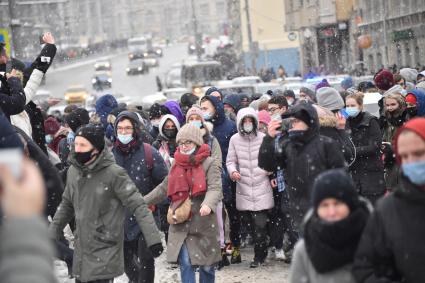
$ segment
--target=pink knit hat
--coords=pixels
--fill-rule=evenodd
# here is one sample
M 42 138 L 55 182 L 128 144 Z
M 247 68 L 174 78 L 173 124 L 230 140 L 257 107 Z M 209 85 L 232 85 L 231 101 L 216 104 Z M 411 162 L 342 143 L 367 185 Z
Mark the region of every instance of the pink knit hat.
M 271 119 L 271 117 L 269 113 L 265 110 L 262 110 L 258 112 L 259 123 L 264 123 L 262 124 L 268 125 L 270 123 Z
M 193 115 L 197 115 L 202 119 L 202 123 L 205 124 L 205 121 L 203 117 L 203 113 L 200 107 L 198 106 L 193 106 L 187 111 L 186 116 L 186 123 L 188 123 L 189 117 Z

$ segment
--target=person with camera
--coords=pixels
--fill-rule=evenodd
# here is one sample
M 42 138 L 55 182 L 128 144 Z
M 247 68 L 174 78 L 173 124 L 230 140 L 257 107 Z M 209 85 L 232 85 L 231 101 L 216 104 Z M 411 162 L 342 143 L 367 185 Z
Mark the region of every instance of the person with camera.
M 303 218 L 309 207 L 309 203 L 312 185 L 315 177 L 327 169 L 342 168 L 346 166 L 342 152 L 334 150 L 339 147 L 333 139 L 319 135 L 319 124 L 318 115 L 314 107 L 308 103 L 300 103 L 282 115 L 282 120 L 272 120 L 269 125 L 268 129 L 268 133 L 264 139 L 260 148 L 259 159 L 259 167 L 267 171 L 271 172 L 282 169 L 284 175 L 277 179 L 281 184 L 285 193 L 282 202 L 282 209 L 285 215 L 290 216 L 285 218 L 286 225 L 291 229 L 289 246 L 286 254 L 288 262 L 291 256 L 290 252 L 293 248 L 298 237 L 298 230 Z M 276 143 L 276 135 L 283 135 Z

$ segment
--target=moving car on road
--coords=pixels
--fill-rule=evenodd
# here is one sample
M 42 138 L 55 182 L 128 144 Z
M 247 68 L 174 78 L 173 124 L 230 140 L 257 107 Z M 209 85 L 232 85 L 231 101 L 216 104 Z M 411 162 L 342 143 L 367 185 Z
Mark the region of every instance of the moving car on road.
M 106 88 L 111 88 L 112 86 L 112 76 L 111 78 L 110 72 L 96 72 L 96 73 L 93 77 L 91 82 L 92 82 L 93 89 L 100 91 Z
M 84 104 L 89 95 L 89 94 L 85 87 L 81 85 L 73 85 L 68 88 L 65 93 L 65 100 L 67 104 Z
M 112 65 L 110 60 L 104 59 L 105 60 L 100 60 L 95 62 L 94 66 L 95 72 L 100 72 L 98 71 L 106 72 L 106 71 L 110 72 L 112 69 Z
M 144 74 L 149 72 L 149 68 L 148 67 L 143 59 L 138 59 L 130 61 L 128 66 L 126 69 L 126 71 L 127 75 L 131 75 Z

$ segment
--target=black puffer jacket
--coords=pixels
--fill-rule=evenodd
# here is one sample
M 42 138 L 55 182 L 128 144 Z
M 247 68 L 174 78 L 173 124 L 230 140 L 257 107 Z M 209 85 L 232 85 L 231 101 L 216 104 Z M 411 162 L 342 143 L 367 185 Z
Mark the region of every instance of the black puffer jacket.
M 380 157 L 380 148 L 382 140 L 382 135 L 377 118 L 367 112 L 362 112 L 356 117 L 347 119 L 347 123 L 346 127 L 356 148 L 356 159 L 354 163 L 350 168 L 351 172 L 354 174 L 359 174 L 363 172 L 379 172 L 383 170 L 383 166 Z
M 425 232 L 425 191 L 411 183 L 407 178 L 401 176 L 400 183 L 393 194 L 378 201 L 376 209 L 372 214 L 362 236 L 356 255 L 353 268 L 353 274 L 358 282 L 365 282 L 369 283 L 376 282 L 383 283 L 404 282 L 415 283 L 424 282 L 425 276 L 424 262 L 425 254 L 424 236 Z
M 278 143 L 277 150 L 275 148 L 275 139 L 267 135 L 264 139 L 260 148 L 259 159 L 259 167 L 267 171 L 272 172 L 276 171 L 278 167 L 283 168 L 285 179 L 290 200 L 290 206 L 284 209 L 290 211 L 297 225 L 300 224 L 309 207 L 310 196 L 312 185 L 316 176 L 326 170 L 336 168 L 341 168 L 345 167 L 345 161 L 342 153 L 337 143 L 330 138 L 319 135 L 319 123 L 316 110 L 309 104 L 303 103 L 292 108 L 288 114 L 294 113 L 300 111 L 305 111 L 311 119 L 312 124 L 305 134 L 301 139 L 293 140 L 286 137 L 281 138 Z

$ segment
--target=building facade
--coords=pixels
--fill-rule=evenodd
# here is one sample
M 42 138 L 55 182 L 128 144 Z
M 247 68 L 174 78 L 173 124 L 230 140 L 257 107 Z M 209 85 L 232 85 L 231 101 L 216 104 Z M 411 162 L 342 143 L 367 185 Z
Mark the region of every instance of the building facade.
M 351 56 L 353 39 L 350 36 L 351 21 L 353 14 L 354 0 L 285 0 L 286 20 L 286 31 L 298 31 L 300 35 L 301 50 L 302 72 L 306 73 L 312 69 L 319 67 L 329 73 L 338 73 L 347 72 L 352 60 Z
M 369 71 L 372 73 L 383 67 L 397 66 L 397 68 L 406 67 L 416 67 L 422 69 L 425 64 L 425 0 L 376 0 L 372 1 L 364 0 L 358 0 L 357 14 L 359 18 L 358 29 L 361 34 L 369 35 L 372 39 L 372 47 L 363 50 L 363 59 Z
M 231 40 L 234 42 L 234 47 L 239 54 L 246 69 L 251 69 L 272 68 L 276 71 L 282 65 L 290 76 L 300 71 L 300 60 L 299 35 L 297 31 L 285 31 L 285 6 L 283 0 L 268 0 L 266 4 L 262 1 L 254 0 L 248 0 L 249 14 L 253 46 L 251 48 L 248 33 L 248 25 L 245 0 L 228 0 L 228 7 L 230 23 L 229 27 Z

